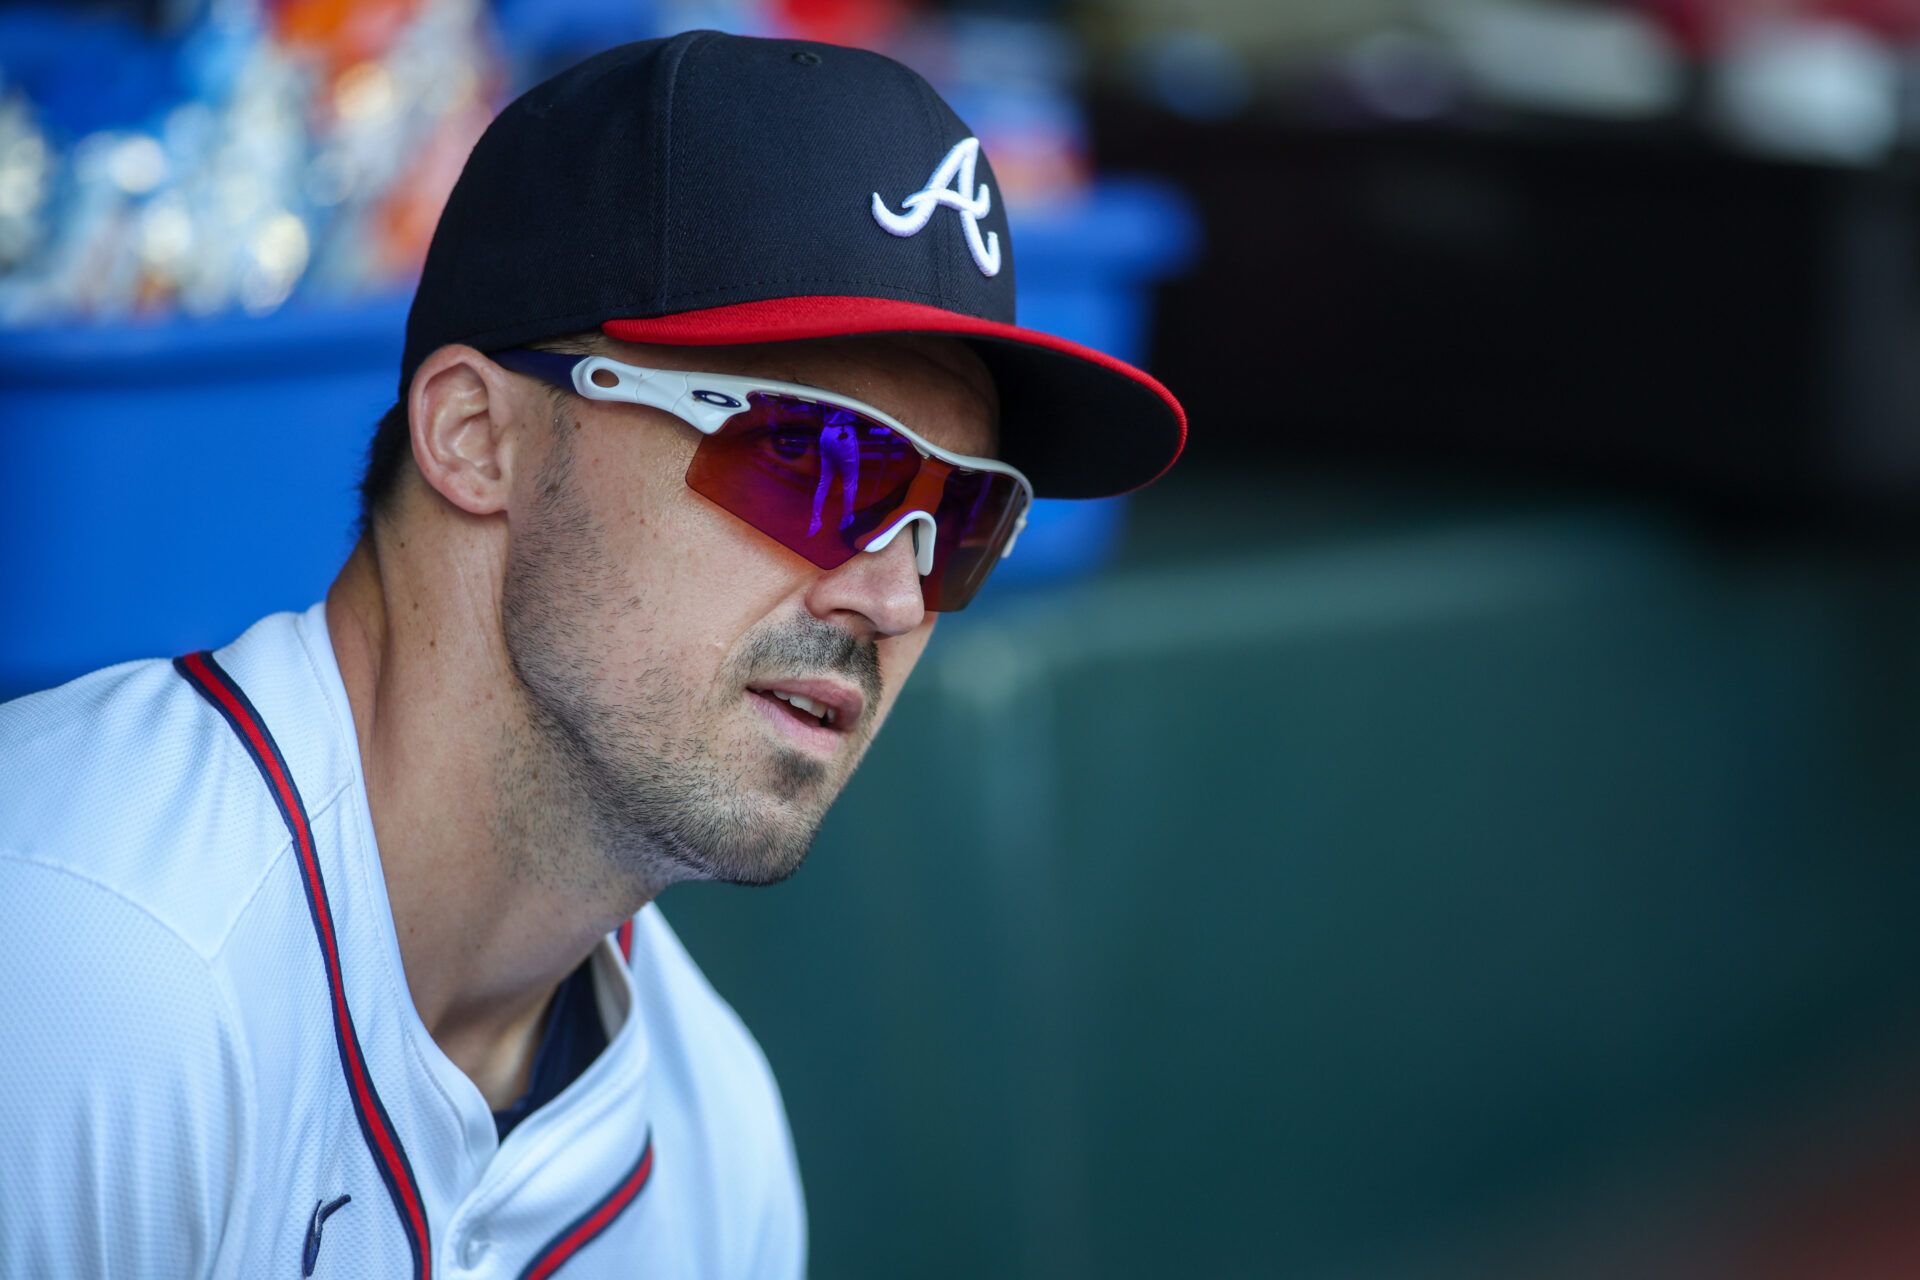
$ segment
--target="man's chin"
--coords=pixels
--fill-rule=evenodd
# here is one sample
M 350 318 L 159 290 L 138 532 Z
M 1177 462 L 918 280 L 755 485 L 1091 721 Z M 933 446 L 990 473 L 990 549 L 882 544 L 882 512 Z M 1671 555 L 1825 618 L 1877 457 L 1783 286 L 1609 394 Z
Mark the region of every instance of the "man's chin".
M 803 833 L 794 833 L 757 842 L 750 846 L 736 846 L 709 850 L 695 859 L 700 865 L 694 878 L 745 886 L 767 886 L 780 883 L 793 876 L 804 862 L 810 850 L 814 832 L 811 827 Z
M 830 783 L 828 765 L 820 760 L 790 749 L 778 749 L 772 753 L 768 763 L 768 791 L 779 800 L 791 804 L 819 803 L 822 813 L 840 788 Z M 822 801 L 816 798 L 831 785 L 831 792 Z
M 660 887 L 683 881 L 713 881 L 744 885 L 773 885 L 792 877 L 802 864 L 826 814 L 845 781 L 833 764 L 789 751 L 778 751 L 762 756 L 746 769 L 686 771 L 665 779 L 635 768 L 619 789 L 620 803 L 605 808 L 613 847 L 631 850 L 632 869 Z
M 764 887 L 780 884 L 796 874 L 805 860 L 808 851 L 803 849 L 798 855 L 778 862 L 770 861 L 755 867 L 739 869 L 713 877 L 720 883 L 751 887 Z
M 759 813 L 749 816 L 736 813 L 744 822 L 696 853 L 693 859 L 700 867 L 699 878 L 740 885 L 761 886 L 780 883 L 794 875 L 805 861 L 825 813 L 828 802 L 809 795 L 810 788 L 803 788 L 800 796 L 786 798 L 775 793 L 763 795 Z

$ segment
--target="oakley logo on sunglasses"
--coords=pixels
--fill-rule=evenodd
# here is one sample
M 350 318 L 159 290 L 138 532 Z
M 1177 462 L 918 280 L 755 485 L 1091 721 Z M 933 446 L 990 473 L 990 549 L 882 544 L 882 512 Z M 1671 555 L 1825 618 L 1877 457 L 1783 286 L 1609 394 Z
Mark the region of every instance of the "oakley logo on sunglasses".
M 903 199 L 903 212 L 893 212 L 877 191 L 872 196 L 872 213 L 877 222 L 892 235 L 909 238 L 923 230 L 941 205 L 955 210 L 963 221 L 968 247 L 979 270 L 990 278 L 998 273 L 1002 264 L 997 233 L 982 234 L 979 222 L 991 209 L 991 193 L 984 181 L 975 188 L 975 172 L 980 143 L 976 137 L 969 137 L 956 144 L 942 160 L 922 189 Z
M 707 404 L 724 408 L 737 409 L 742 407 L 741 401 L 724 393 L 712 390 L 701 389 L 690 392 L 693 397 Z

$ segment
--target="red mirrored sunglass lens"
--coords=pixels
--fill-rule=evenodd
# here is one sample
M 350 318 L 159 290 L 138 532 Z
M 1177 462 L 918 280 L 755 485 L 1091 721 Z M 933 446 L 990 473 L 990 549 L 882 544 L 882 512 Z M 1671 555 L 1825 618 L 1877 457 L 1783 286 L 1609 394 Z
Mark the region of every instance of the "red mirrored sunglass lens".
M 923 459 L 912 443 L 892 430 L 849 411 L 796 398 L 757 393 L 748 397 L 749 407 L 700 443 L 686 478 L 691 488 L 822 568 L 835 568 L 856 553 L 903 501 Z
M 1004 474 L 955 468 L 946 480 L 938 509 L 934 513 L 937 533 L 933 568 L 922 583 L 928 609 L 950 612 L 964 608 L 999 561 L 1026 503 L 1025 493 L 1014 479 Z
M 915 480 L 929 467 L 948 473 L 934 516 L 937 528 L 934 568 L 922 583 L 928 609 L 950 611 L 964 606 L 998 558 L 1025 498 L 1019 483 L 1001 473 L 960 470 L 921 454 L 912 442 L 885 424 L 849 410 L 796 397 L 753 392 L 747 408 L 699 444 L 686 476 L 690 488 L 823 569 L 839 567 L 902 515 Z

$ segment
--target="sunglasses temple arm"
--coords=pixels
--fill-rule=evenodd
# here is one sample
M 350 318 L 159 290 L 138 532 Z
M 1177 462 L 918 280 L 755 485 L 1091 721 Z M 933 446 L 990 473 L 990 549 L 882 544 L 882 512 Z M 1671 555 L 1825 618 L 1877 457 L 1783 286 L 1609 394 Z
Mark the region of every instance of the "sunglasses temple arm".
M 594 401 L 634 403 L 674 414 L 708 436 L 717 431 L 728 419 L 746 408 L 743 397 L 716 390 L 699 391 L 693 374 L 671 370 L 646 370 L 601 356 L 584 356 L 516 348 L 492 353 L 491 358 L 503 367 L 535 377 Z M 596 380 L 596 375 L 612 376 L 611 384 Z M 701 375 L 708 382 L 721 381 L 710 375 Z
M 490 358 L 501 367 L 542 380 L 563 389 L 575 389 L 573 368 L 583 360 L 579 355 L 542 351 L 526 348 L 511 348 L 490 353 Z
M 1024 508 L 1018 517 L 1013 531 L 1000 554 L 999 559 L 1004 560 L 1011 555 L 1020 535 L 1028 525 L 1027 512 Z
M 603 357 L 589 357 L 574 368 L 573 381 L 580 393 L 591 398 L 622 401 L 662 410 L 682 419 L 707 436 L 714 434 L 732 417 L 746 410 L 746 382 L 714 375 L 671 370 L 645 370 Z M 594 377 L 604 369 L 617 379 L 611 387 L 601 385 Z

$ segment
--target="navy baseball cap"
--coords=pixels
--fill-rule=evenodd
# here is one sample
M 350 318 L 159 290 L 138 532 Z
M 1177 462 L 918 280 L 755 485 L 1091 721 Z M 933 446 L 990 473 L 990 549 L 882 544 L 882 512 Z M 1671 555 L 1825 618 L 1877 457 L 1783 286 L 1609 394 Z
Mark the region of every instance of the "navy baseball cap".
M 728 345 L 868 334 L 947 334 L 973 345 L 995 378 L 1002 402 L 1001 457 L 1026 473 L 1042 497 L 1101 497 L 1132 490 L 1163 474 L 1185 446 L 1185 414 L 1170 392 L 1149 375 L 1099 351 L 1015 324 L 1014 257 L 999 186 L 974 134 L 919 75 L 883 55 L 846 47 L 700 31 L 613 48 L 553 77 L 505 107 L 475 146 L 439 220 L 409 315 L 399 388 L 403 404 L 417 367 L 438 346 L 460 342 L 488 352 L 592 328 L 619 340 L 666 345 Z

